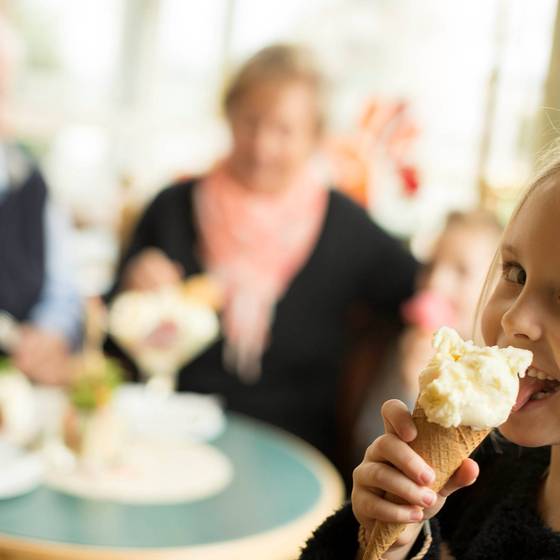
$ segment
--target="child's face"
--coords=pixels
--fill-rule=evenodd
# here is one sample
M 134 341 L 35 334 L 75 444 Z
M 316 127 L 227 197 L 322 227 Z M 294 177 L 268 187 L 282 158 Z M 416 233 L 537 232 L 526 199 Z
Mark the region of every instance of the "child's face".
M 456 319 L 454 326 L 463 337 L 471 337 L 473 322 L 481 288 L 498 242 L 498 235 L 487 228 L 484 229 L 458 224 L 447 228 L 441 236 L 434 248 L 432 258 L 420 280 L 420 288 L 431 290 L 445 297 L 452 306 Z
M 536 446 L 560 443 L 560 391 L 554 391 L 560 384 L 560 186 L 546 186 L 534 191 L 506 230 L 500 251 L 503 271 L 495 289 L 484 311 L 482 319 L 482 331 L 486 344 L 503 347 L 511 345 L 530 350 L 534 353 L 533 367 L 556 381 L 543 381 L 527 376 L 521 380 L 518 401 L 510 417 L 500 430 L 508 439 L 520 445 Z

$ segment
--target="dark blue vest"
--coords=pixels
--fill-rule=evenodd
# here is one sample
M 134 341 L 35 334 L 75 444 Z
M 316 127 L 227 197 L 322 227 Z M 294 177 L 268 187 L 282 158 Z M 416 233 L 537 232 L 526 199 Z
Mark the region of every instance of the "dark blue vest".
M 30 311 L 39 299 L 45 276 L 45 239 L 44 214 L 47 192 L 45 182 L 37 169 L 30 164 L 29 168 L 18 184 L 12 184 L 7 192 L 0 195 L 0 310 L 9 311 L 19 322 L 28 319 Z

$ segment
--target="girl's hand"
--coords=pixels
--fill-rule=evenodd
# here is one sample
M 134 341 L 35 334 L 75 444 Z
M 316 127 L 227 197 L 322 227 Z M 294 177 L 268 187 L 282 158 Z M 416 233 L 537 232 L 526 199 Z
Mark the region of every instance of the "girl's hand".
M 389 400 L 383 405 L 382 410 L 386 433 L 375 440 L 367 450 L 363 461 L 354 471 L 353 480 L 352 503 L 354 515 L 365 529 L 367 539 L 376 520 L 387 522 L 410 524 L 390 550 L 387 558 L 403 558 L 416 539 L 420 530 L 422 521 L 436 515 L 443 505 L 447 496 L 456 490 L 474 483 L 478 475 L 478 465 L 472 459 L 466 459 L 441 491 L 437 494 L 429 488 L 436 476 L 432 469 L 408 444 L 416 438 L 417 432 L 412 417 L 405 404 L 397 400 Z M 385 498 L 386 493 L 397 497 L 395 501 Z
M 150 248 L 144 250 L 131 260 L 126 267 L 123 274 L 123 278 L 121 286 L 122 290 L 156 290 L 162 287 L 175 284 L 181 281 L 184 272 L 180 264 L 172 261 L 160 249 Z

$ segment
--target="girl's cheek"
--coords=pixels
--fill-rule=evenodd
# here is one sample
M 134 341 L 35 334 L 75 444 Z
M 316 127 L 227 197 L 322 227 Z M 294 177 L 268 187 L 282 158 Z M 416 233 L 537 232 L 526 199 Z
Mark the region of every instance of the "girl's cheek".
M 549 330 L 549 335 L 548 339 L 554 361 L 558 368 L 560 369 L 560 324 L 557 324 L 555 330 L 551 334 Z
M 501 306 L 492 298 L 487 304 L 481 316 L 481 329 L 485 344 L 491 346 L 497 344 L 501 328 Z

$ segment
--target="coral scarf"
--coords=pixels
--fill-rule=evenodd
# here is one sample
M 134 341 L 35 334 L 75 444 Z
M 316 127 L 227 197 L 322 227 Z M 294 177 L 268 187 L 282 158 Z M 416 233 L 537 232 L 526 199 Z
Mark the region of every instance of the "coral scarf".
M 229 173 L 227 161 L 213 170 L 198 186 L 195 193 L 195 207 L 200 237 L 200 247 L 206 269 L 222 282 L 226 295 L 222 323 L 226 341 L 224 356 L 226 366 L 237 372 L 245 382 L 254 382 L 260 377 L 261 358 L 269 342 L 270 330 L 276 304 L 286 291 L 290 283 L 312 253 L 321 231 L 326 211 L 328 198 L 327 191 L 308 169 L 281 192 L 258 192 L 243 186 Z

